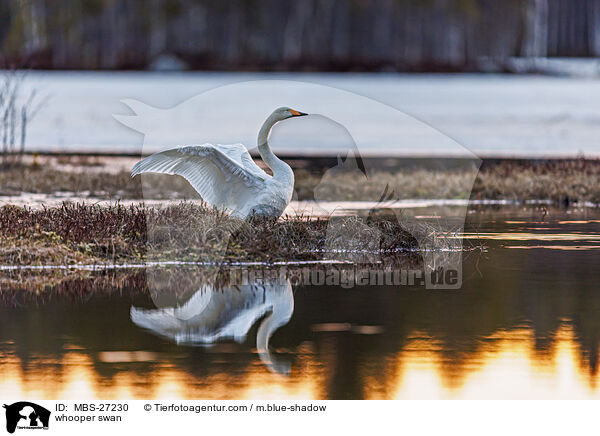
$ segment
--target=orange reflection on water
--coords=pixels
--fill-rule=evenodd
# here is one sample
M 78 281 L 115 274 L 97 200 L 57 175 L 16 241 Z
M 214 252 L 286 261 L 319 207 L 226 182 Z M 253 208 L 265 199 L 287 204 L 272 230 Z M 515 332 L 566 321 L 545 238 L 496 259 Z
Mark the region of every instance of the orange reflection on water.
M 479 352 L 466 359 L 456 371 L 449 371 L 445 366 L 452 363 L 444 360 L 437 352 L 425 349 L 409 351 L 403 350 L 398 356 L 399 365 L 402 369 L 397 374 L 395 399 L 431 398 L 450 399 L 545 399 L 549 398 L 564 399 L 600 399 L 600 390 L 596 385 L 596 376 L 590 376 L 580 362 L 577 346 L 572 329 L 564 325 L 556 333 L 554 344 L 548 354 L 535 351 L 533 333 L 527 329 L 503 331 L 487 338 Z M 448 379 L 448 373 L 456 376 Z
M 596 373 L 591 375 L 588 365 L 582 361 L 573 330 L 564 322 L 553 336 L 552 345 L 547 349 L 536 349 L 534 333 L 529 329 L 501 330 L 480 340 L 476 349 L 466 353 L 450 353 L 441 342 L 422 333 L 413 333 L 398 353 L 387 355 L 370 354 L 361 361 L 354 376 L 361 386 L 362 397 L 368 399 L 408 399 L 561 398 L 600 399 Z M 60 361 L 39 355 L 25 368 L 15 354 L 0 355 L 0 396 L 5 399 L 207 399 L 304 399 L 327 398 L 327 389 L 336 375 L 330 364 L 335 358 L 334 345 L 320 354 L 314 351 L 314 343 L 302 343 L 289 352 L 296 355 L 290 377 L 272 373 L 257 360 L 235 374 L 225 370 L 199 376 L 159 356 L 156 362 L 104 364 L 110 366 L 110 376 L 106 376 L 106 368 L 98 370 L 98 362 L 81 350 L 69 350 Z
M 562 234 L 558 233 L 541 233 L 519 232 L 503 233 L 466 233 L 456 236 L 457 238 L 472 239 L 482 239 L 506 241 L 596 241 L 600 240 L 600 234 L 580 234 L 575 232 Z
M 224 372 L 214 374 L 199 378 L 171 364 L 155 362 L 151 371 L 145 370 L 138 373 L 133 366 L 129 370 L 127 364 L 120 366 L 119 371 L 109 378 L 103 377 L 95 369 L 93 360 L 84 352 L 72 351 L 65 354 L 63 359 L 59 361 L 38 356 L 36 366 L 25 370 L 19 359 L 12 355 L 0 355 L 0 397 L 4 399 L 27 398 L 32 399 L 180 399 L 255 399 L 266 398 L 295 399 L 318 398 L 323 396 L 319 382 L 323 378 L 319 368 L 310 358 L 310 353 L 305 354 L 305 358 L 296 363 L 299 376 L 291 378 L 270 373 L 266 367 L 258 362 L 250 367 L 243 375 L 232 376 Z
M 506 246 L 503 248 L 512 249 L 549 249 L 556 250 L 573 251 L 577 251 L 596 250 L 600 249 L 600 245 L 538 245 L 524 246 L 512 245 L 510 246 Z

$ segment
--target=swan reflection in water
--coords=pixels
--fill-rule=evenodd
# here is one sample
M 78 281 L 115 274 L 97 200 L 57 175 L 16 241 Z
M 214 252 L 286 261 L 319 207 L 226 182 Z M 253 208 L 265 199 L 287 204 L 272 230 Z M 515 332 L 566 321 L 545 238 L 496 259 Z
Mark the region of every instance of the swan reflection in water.
M 187 302 L 180 306 L 148 310 L 134 307 L 130 311 L 131 320 L 138 326 L 149 330 L 156 334 L 185 345 L 211 345 L 220 340 L 232 339 L 243 343 L 248 332 L 258 319 L 268 314 L 262 321 L 257 332 L 257 349 L 260 359 L 271 371 L 287 375 L 290 371 L 290 362 L 278 360 L 269 350 L 269 340 L 278 328 L 288 323 L 292 316 L 294 308 L 293 292 L 290 281 L 275 280 L 271 282 L 248 284 L 218 290 L 204 284 Z

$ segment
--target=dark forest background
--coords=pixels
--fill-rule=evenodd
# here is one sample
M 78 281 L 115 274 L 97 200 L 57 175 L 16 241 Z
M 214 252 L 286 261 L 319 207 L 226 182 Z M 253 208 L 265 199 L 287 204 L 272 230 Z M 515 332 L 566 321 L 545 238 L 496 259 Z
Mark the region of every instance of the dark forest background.
M 501 69 L 506 59 L 513 57 L 591 57 L 600 55 L 600 0 L 0 0 L 0 61 L 6 66 L 14 65 L 35 68 L 64 69 L 145 69 L 153 66 L 158 59 L 176 59 L 179 67 L 197 69 L 246 70 L 466 71 L 484 69 L 487 64 Z

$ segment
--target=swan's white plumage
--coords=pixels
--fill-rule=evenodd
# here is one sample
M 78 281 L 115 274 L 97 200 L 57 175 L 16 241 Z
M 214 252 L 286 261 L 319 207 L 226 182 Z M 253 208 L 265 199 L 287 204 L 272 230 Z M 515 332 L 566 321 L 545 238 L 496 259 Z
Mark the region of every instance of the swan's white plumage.
M 238 205 L 245 204 L 252 198 L 257 196 L 265 190 L 265 182 L 273 178 L 255 164 L 247 150 L 242 144 L 222 145 L 202 144 L 204 145 L 176 147 L 154 154 L 140 161 L 133 167 L 132 176 L 149 172 L 182 176 L 189 182 L 205 201 L 215 207 L 238 212 L 243 215 L 244 210 L 238 210 Z
M 243 285 L 221 290 L 216 290 L 209 286 L 203 286 L 184 305 L 149 310 L 131 307 L 130 316 L 134 324 L 182 344 L 199 344 L 210 345 L 224 339 L 233 339 L 239 342 L 243 342 L 252 326 L 265 315 L 258 328 L 256 342 L 259 355 L 262 361 L 276 372 L 285 373 L 289 372 L 289 364 L 278 360 L 269 350 L 269 341 L 276 330 L 288 323 L 292 316 L 294 308 L 294 302 L 291 284 L 288 279 L 284 284 L 279 282 Z
M 292 117 L 306 114 L 287 108 L 277 108 L 267 119 L 261 128 L 258 139 L 259 151 L 265 162 L 273 171 L 273 176 L 269 175 L 254 162 L 245 146 L 241 144 L 223 145 L 206 144 L 193 146 L 183 146 L 169 149 L 152 155 L 135 164 L 132 170 L 132 177 L 144 173 L 157 173 L 181 176 L 187 180 L 207 203 L 217 208 L 226 210 L 244 219 L 253 214 L 279 217 L 292 198 L 294 178 L 291 168 L 272 153 L 268 145 L 267 139 L 270 129 L 276 122 Z

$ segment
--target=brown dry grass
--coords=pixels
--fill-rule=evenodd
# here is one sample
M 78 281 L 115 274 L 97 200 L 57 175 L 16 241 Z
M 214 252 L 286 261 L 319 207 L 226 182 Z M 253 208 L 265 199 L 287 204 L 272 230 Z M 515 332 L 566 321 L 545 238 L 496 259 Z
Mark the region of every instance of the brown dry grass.
M 99 292 L 105 293 L 110 292 L 144 292 L 146 288 L 146 270 L 101 270 L 92 272 L 79 270 L 44 270 L 40 271 L 22 270 L 11 270 L 0 273 L 0 301 L 5 304 L 21 305 L 31 299 L 39 303 L 52 296 L 48 293 L 53 292 L 63 297 L 70 297 L 74 300 L 84 300 L 94 293 Z
M 9 265 L 66 265 L 78 263 L 85 264 L 147 260 L 179 260 L 213 262 L 239 261 L 320 260 L 326 257 L 324 247 L 332 247 L 326 219 L 311 220 L 307 216 L 281 219 L 254 219 L 243 221 L 205 206 L 185 203 L 160 209 L 137 206 L 126 207 L 119 205 L 107 207 L 65 203 L 60 207 L 37 210 L 13 206 L 0 207 L 0 264 Z M 362 224 L 377 231 L 380 236 L 379 244 L 373 249 L 388 257 L 396 252 L 417 247 L 417 242 L 396 220 L 382 217 L 370 217 Z M 348 216 L 340 225 L 348 226 L 345 239 L 333 241 L 333 247 L 342 252 L 352 250 L 363 241 L 365 233 L 351 231 L 361 218 Z
M 92 171 L 85 165 L 71 170 L 57 169 L 52 167 L 37 165 L 25 165 L 10 168 L 0 173 L 0 195 L 18 195 L 22 193 L 44 193 L 51 194 L 59 192 L 70 192 L 83 197 L 88 197 L 114 199 L 140 199 L 144 197 L 160 199 L 176 199 L 193 198 L 197 196 L 193 189 L 183 178 L 157 175 L 147 175 L 156 180 L 156 183 L 148 183 L 148 187 L 157 186 L 156 190 L 150 189 L 143 193 L 139 178 L 132 179 L 130 173 L 124 170 L 113 172 L 100 170 Z
M 394 198 L 398 199 L 433 198 L 469 198 L 474 172 L 469 173 L 461 170 L 445 171 L 441 172 L 427 169 L 413 169 L 401 172 L 375 171 L 369 173 L 369 177 L 359 177 L 353 172 L 339 172 L 333 175 L 325 175 L 324 177 L 306 172 L 297 172 L 295 188 L 299 199 L 310 199 L 315 198 L 323 200 L 343 201 L 378 200 L 387 187 L 388 191 L 394 191 Z
M 520 200 L 534 199 L 551 200 L 560 204 L 567 204 L 575 202 L 591 202 L 595 204 L 600 204 L 600 161 L 579 159 L 580 160 L 546 162 L 537 164 L 528 162 L 516 164 L 508 161 L 481 171 L 474 183 L 473 196 L 478 198 Z
M 474 171 L 465 169 L 437 170 L 416 167 L 402 170 L 377 170 L 369 173 L 369 178 L 358 177 L 355 171 L 326 172 L 297 169 L 295 189 L 299 200 L 319 199 L 342 200 L 377 200 L 388 186 L 394 193 L 394 198 L 466 198 L 524 200 L 550 200 L 561 204 L 584 200 L 600 204 L 600 160 L 578 160 L 552 161 L 537 163 L 533 162 L 505 161 L 499 164 L 486 166 L 478 173 L 473 186 L 471 184 Z M 187 182 L 179 177 L 159 175 L 144 175 L 148 178 L 143 193 L 139 177 L 132 179 L 126 169 L 108 171 L 108 167 L 71 157 L 62 165 L 69 165 L 68 171 L 59 165 L 41 165 L 32 163 L 0 172 L 0 195 L 18 195 L 24 192 L 52 194 L 58 192 L 71 192 L 84 198 L 123 199 L 197 199 L 197 195 Z

